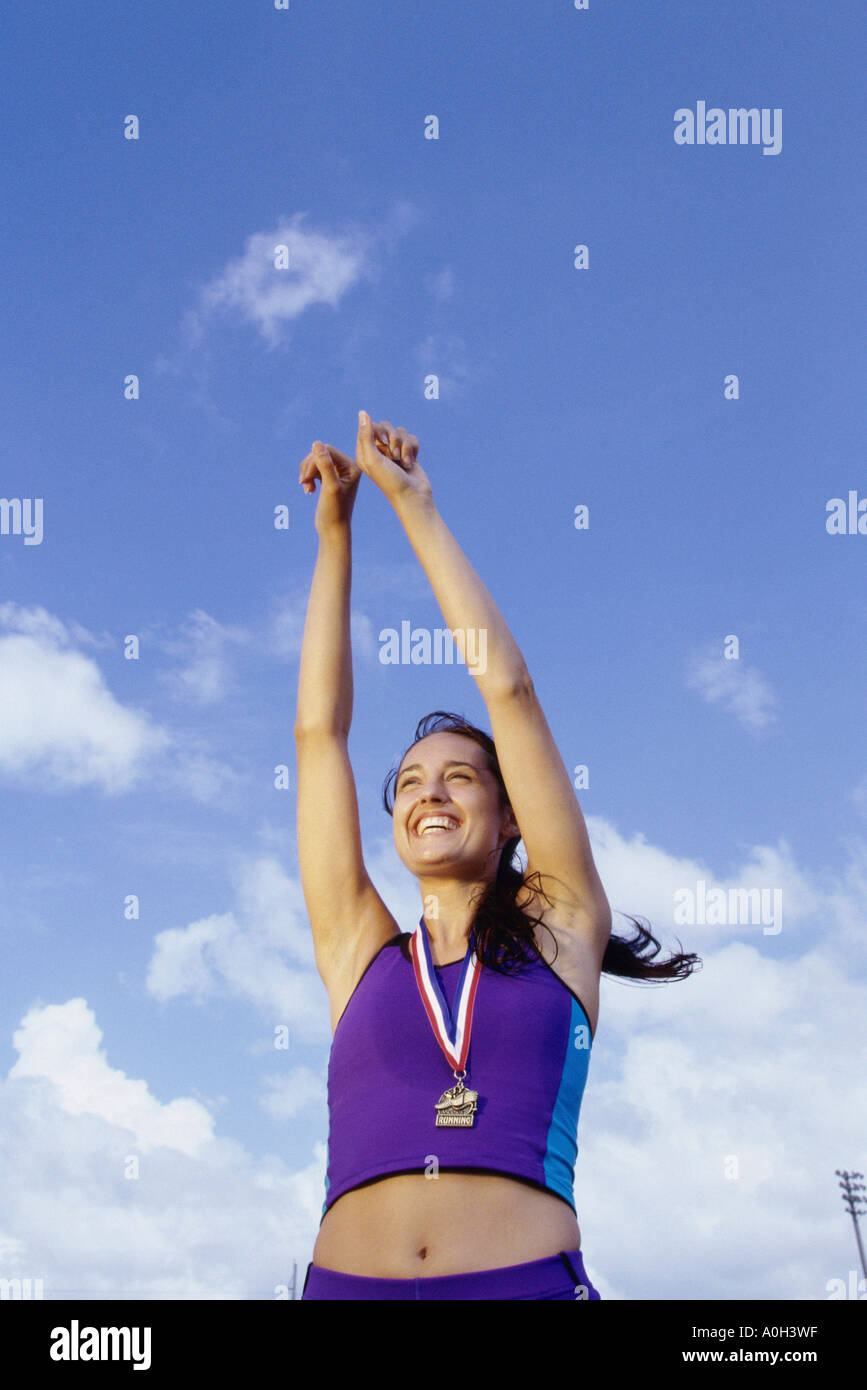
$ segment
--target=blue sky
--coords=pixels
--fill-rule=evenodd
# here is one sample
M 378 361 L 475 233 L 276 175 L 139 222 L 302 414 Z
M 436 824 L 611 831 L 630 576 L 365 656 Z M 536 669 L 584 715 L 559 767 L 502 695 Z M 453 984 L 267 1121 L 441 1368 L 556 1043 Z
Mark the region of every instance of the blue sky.
M 415 432 L 440 510 L 502 608 L 527 661 L 566 764 L 590 768 L 581 800 L 610 902 L 704 957 L 702 974 L 658 990 L 606 983 L 580 1128 L 576 1188 L 587 1270 L 605 1298 L 825 1298 L 856 1256 L 833 1169 L 864 1167 L 864 913 L 867 902 L 864 535 L 829 535 L 828 500 L 867 492 L 863 461 L 863 20 L 850 5 L 609 6 L 560 3 L 359 6 L 152 4 L 144 8 L 49 5 L 8 15 L 2 64 L 4 159 L 3 497 L 43 500 L 42 540 L 0 533 L 0 924 L 7 968 L 0 1004 L 0 1103 L 8 1142 L 0 1158 L 0 1275 L 44 1277 L 46 1296 L 264 1297 L 309 1259 L 323 1196 L 328 1023 L 297 874 L 294 791 L 274 788 L 274 767 L 295 762 L 292 736 L 301 630 L 315 556 L 314 501 L 297 487 L 298 465 L 316 437 L 352 452 L 359 407 Z M 441 625 L 426 581 L 384 497 L 362 479 L 354 519 L 355 766 L 368 868 L 406 931 L 421 903 L 393 848 L 378 789 L 423 712 L 442 707 L 487 722 L 466 668 L 384 666 L 377 657 L 383 628 Z M 673 895 L 698 883 L 782 892 L 782 930 L 771 935 L 752 922 L 674 926 Z M 752 144 L 676 144 L 675 111 L 699 104 L 782 112 L 780 153 Z M 273 270 L 274 245 L 289 246 L 290 271 Z

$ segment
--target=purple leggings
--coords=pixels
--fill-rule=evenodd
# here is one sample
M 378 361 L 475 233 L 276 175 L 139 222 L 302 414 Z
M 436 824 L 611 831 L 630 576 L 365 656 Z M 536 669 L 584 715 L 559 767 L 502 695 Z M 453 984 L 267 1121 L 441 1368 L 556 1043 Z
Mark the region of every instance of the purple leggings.
M 526 1300 L 598 1300 L 602 1297 L 587 1278 L 580 1249 L 531 1262 L 483 1271 L 452 1275 L 409 1278 L 378 1278 L 346 1274 L 309 1264 L 302 1294 L 302 1300 Z

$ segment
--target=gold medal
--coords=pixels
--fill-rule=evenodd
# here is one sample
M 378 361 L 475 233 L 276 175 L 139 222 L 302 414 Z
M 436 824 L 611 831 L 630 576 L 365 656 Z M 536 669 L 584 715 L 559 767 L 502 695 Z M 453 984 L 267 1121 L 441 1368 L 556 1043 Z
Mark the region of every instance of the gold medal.
M 474 1005 L 481 967 L 471 939 L 466 955 L 455 999 L 454 1012 L 450 1009 L 437 981 L 423 916 L 410 944 L 415 977 L 424 1008 L 438 1043 L 456 1079 L 456 1085 L 444 1091 L 435 1104 L 435 1127 L 473 1127 L 480 1093 L 465 1087 L 466 1063 L 468 1057 Z
M 436 1104 L 436 1119 L 435 1123 L 437 1127 L 473 1127 L 477 1107 L 478 1093 L 465 1087 L 462 1076 L 456 1071 L 457 1084 L 444 1092 Z

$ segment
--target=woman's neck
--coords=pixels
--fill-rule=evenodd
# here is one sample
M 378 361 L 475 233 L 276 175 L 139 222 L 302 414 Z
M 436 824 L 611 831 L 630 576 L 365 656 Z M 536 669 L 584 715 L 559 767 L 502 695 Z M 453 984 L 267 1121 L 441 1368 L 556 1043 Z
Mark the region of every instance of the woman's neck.
M 468 948 L 469 928 L 469 920 L 463 927 L 452 925 L 447 927 L 442 921 L 425 918 L 424 921 L 434 965 L 448 964 L 463 958 Z

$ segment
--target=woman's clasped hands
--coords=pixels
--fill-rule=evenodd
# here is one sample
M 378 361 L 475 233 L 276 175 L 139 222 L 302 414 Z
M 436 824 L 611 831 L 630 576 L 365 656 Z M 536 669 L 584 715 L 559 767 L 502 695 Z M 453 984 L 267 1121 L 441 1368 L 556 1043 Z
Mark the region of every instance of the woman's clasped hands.
M 356 458 L 352 458 L 338 449 L 317 440 L 301 464 L 299 482 L 306 493 L 314 493 L 317 478 L 321 486 L 316 515 L 317 530 L 335 523 L 347 522 L 351 516 L 358 484 L 362 473 L 369 477 L 396 507 L 408 499 L 432 497 L 430 481 L 417 461 L 419 439 L 401 427 L 395 427 L 388 421 L 373 422 L 365 411 L 359 411 Z

